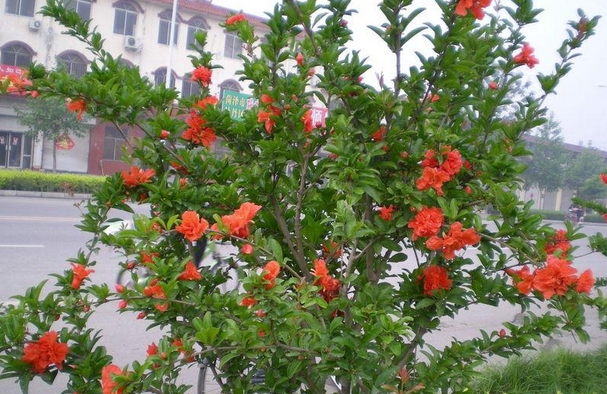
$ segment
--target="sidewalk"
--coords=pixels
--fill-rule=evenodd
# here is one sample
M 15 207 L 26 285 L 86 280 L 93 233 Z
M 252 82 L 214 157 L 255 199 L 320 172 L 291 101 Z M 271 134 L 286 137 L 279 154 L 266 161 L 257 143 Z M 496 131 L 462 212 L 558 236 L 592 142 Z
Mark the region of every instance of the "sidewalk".
M 25 197 L 55 198 L 84 200 L 91 198 L 91 194 L 77 193 L 50 192 L 34 191 L 8 190 L 0 190 L 0 196 Z

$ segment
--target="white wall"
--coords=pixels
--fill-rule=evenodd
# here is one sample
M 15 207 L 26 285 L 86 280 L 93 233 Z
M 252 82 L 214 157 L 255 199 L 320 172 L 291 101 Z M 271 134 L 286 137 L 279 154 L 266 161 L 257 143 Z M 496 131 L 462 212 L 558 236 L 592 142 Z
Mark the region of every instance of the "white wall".
M 69 137 L 74 141 L 74 146 L 71 150 L 57 149 L 57 171 L 64 171 L 86 173 L 88 169 L 88 159 L 90 139 L 90 135 L 88 133 L 79 138 L 74 136 Z M 48 171 L 53 170 L 53 142 L 49 140 L 44 141 L 44 145 L 41 140 L 36 143 L 42 146 L 42 168 Z
M 113 33 L 114 9 L 112 5 L 116 0 L 98 0 L 91 5 L 92 26 L 97 26 L 105 41 L 104 48 L 116 56 L 122 54 L 123 58 L 140 67 L 141 73 L 153 80 L 153 72 L 161 67 L 168 67 L 168 46 L 158 43 L 159 18 L 158 14 L 163 11 L 169 9 L 170 5 L 141 1 L 137 2 L 145 11 L 138 15 L 135 37 L 141 39 L 143 44 L 141 52 L 126 51 L 124 44 L 125 36 Z M 36 53 L 33 59 L 47 67 L 54 67 L 56 57 L 63 52 L 69 50 L 77 51 L 91 61 L 93 56 L 86 50 L 86 46 L 75 38 L 59 34 L 65 29 L 48 18 L 36 14 L 33 18 L 4 13 L 6 0 L 0 0 L 0 46 L 14 40 L 22 41 L 31 46 Z M 223 56 L 225 41 L 224 29 L 218 25 L 225 21 L 212 15 L 199 15 L 205 18 L 209 25 L 207 50 L 217 55 L 214 61 L 224 68 L 213 70 L 213 93 L 219 93 L 218 85 L 228 79 L 237 80 L 235 73 L 242 66 L 242 60 Z M 195 55 L 194 51 L 186 49 L 188 24 L 179 23 L 178 44 L 173 47 L 173 70 L 177 74 L 176 89 L 181 90 L 183 76 L 193 70 L 188 55 Z M 177 13 L 186 21 L 198 14 L 181 8 Z M 29 21 L 35 19 L 42 21 L 42 27 L 37 31 L 29 30 Z M 45 4 L 44 0 L 36 0 L 36 12 Z M 248 91 L 245 85 L 240 85 Z

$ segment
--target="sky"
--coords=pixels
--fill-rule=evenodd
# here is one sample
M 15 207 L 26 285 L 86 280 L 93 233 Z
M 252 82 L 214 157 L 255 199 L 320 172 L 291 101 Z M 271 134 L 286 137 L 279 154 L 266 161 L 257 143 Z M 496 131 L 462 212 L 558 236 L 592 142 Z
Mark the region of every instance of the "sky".
M 535 0 L 533 5 L 546 10 L 538 16 L 539 23 L 527 26 L 523 31 L 541 63 L 531 70 L 525 69 L 524 73 L 526 78 L 535 83 L 535 76 L 539 73 L 547 74 L 552 72 L 554 65 L 559 59 L 556 50 L 566 37 L 565 28 L 569 20 L 578 20 L 577 9 L 582 8 L 588 16 L 603 15 L 595 35 L 589 39 L 581 50 L 582 56 L 577 58 L 572 71 L 561 83 L 557 89 L 557 95 L 550 96 L 546 101 L 547 106 L 561 124 L 565 141 L 574 144 L 587 144 L 590 140 L 596 148 L 607 150 L 607 0 Z M 353 32 L 353 42 L 350 48 L 360 50 L 362 56 L 368 57 L 368 62 L 374 67 L 365 74 L 365 80 L 374 85 L 375 74 L 383 74 L 387 81 L 395 76 L 393 55 L 386 49 L 384 44 L 367 26 L 371 24 L 379 25 L 385 21 L 378 7 L 379 0 L 352 0 L 351 7 L 359 12 L 348 19 L 349 25 Z M 215 4 L 257 15 L 263 16 L 274 8 L 276 0 L 212 0 Z M 429 55 L 431 47 L 420 35 L 405 51 L 402 59 L 404 66 L 417 65 L 416 50 Z M 416 0 L 413 5 L 427 8 L 419 20 L 438 22 L 441 15 L 433 0 Z M 501 0 L 506 4 L 508 0 Z

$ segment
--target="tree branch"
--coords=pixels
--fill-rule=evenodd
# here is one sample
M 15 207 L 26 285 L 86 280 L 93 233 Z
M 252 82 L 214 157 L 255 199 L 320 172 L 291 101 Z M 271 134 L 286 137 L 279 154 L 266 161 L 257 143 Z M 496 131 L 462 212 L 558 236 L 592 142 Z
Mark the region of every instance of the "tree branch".
M 273 195 L 270 195 L 269 198 L 273 206 L 274 214 L 280 229 L 290 250 L 294 257 L 298 265 L 305 277 L 308 281 L 312 279 L 312 277 L 308 269 L 303 255 L 299 253 L 295 246 L 287 224 L 284 218 L 284 216 L 278 203 L 276 199 Z

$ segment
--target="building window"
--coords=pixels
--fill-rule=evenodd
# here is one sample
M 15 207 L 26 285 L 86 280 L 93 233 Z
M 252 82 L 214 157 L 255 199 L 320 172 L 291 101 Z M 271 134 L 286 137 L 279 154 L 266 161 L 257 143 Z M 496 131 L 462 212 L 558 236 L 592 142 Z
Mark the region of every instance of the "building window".
M 134 64 L 130 61 L 126 59 L 122 58 L 120 58 L 119 61 L 120 64 L 129 69 L 130 69 L 134 68 Z
M 81 19 L 86 20 L 90 19 L 91 5 L 91 0 L 66 0 L 66 8 L 77 12 Z
M 196 96 L 200 94 L 201 90 L 201 86 L 197 83 L 193 83 L 190 79 L 192 75 L 186 74 L 183 79 L 182 86 L 182 90 L 181 94 L 182 98 L 188 98 L 192 96 Z
M 159 22 L 159 26 L 158 43 L 162 44 L 167 45 L 169 44 L 170 32 L 172 13 L 171 11 L 165 11 L 159 14 L 160 21 Z M 179 26 L 179 16 L 177 16 L 174 31 L 173 44 L 177 45 Z
M 224 50 L 224 56 L 231 58 L 237 58 L 242 52 L 242 48 L 243 44 L 239 37 L 236 34 L 228 33 L 227 32 Z
M 186 49 L 191 49 L 195 43 L 195 34 L 199 32 L 204 32 L 208 31 L 209 27 L 208 23 L 204 19 L 196 17 L 188 22 L 188 30 L 186 44 Z
M 154 83 L 155 87 L 160 87 L 158 86 L 166 85 L 167 69 L 165 68 L 159 68 L 161 69 L 157 69 L 154 73 Z M 176 75 L 173 71 L 172 73 L 172 77 L 170 82 L 170 87 L 173 88 L 175 87 Z
M 73 53 L 65 53 L 58 56 L 58 66 L 63 67 L 67 73 L 75 77 L 75 78 L 79 78 L 85 75 L 87 71 L 87 62 L 85 58 L 77 54 Z
M 0 63 L 6 65 L 24 67 L 29 67 L 32 62 L 32 52 L 27 48 L 25 46 L 18 43 L 12 43 L 4 46 L 1 50 Z
M 125 140 L 119 130 L 114 126 L 105 126 L 104 147 L 103 160 L 121 161 L 122 149 L 125 144 Z
M 5 11 L 7 13 L 24 16 L 34 17 L 35 0 L 6 0 Z
M 120 34 L 130 36 L 134 35 L 138 12 L 134 5 L 127 3 L 120 3 L 115 6 L 115 11 L 114 26 L 113 33 Z
M 235 81 L 231 80 L 226 80 L 219 85 L 220 89 L 220 100 L 223 100 L 224 92 L 227 91 L 240 92 L 242 89 L 239 84 Z

